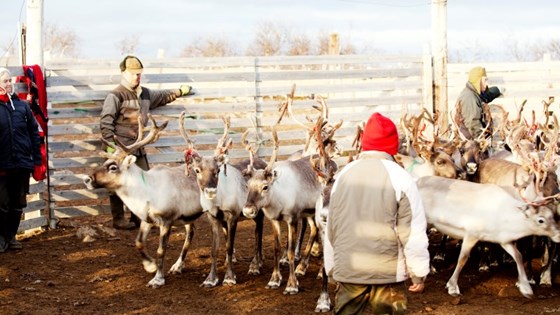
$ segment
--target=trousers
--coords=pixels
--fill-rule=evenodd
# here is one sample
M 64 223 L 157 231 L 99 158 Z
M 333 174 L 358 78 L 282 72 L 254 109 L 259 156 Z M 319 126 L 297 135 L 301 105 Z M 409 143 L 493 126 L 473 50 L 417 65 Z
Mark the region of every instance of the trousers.
M 390 284 L 368 285 L 343 283 L 339 282 L 336 290 L 335 299 L 334 314 L 402 314 L 406 313 L 407 305 L 406 288 L 404 282 Z
M 29 178 L 32 170 L 17 168 L 2 171 L 0 177 L 0 251 L 2 252 L 6 250 L 10 241 L 14 239 L 17 233 L 23 212 L 21 210 L 27 206 L 27 195 L 29 191 Z

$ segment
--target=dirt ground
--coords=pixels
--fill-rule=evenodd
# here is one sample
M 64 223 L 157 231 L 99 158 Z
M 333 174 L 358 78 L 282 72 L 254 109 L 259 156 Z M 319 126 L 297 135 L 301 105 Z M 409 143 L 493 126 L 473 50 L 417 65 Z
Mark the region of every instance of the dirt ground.
M 62 219 L 57 230 L 51 230 L 22 240 L 24 248 L 21 252 L 10 251 L 0 255 L 0 314 L 261 314 L 313 314 L 320 289 L 320 280 L 315 279 L 319 269 L 319 258 L 312 257 L 308 274 L 299 278 L 300 290 L 299 294 L 288 296 L 282 294 L 287 276 L 287 269 L 283 269 L 283 284 L 279 290 L 264 289 L 272 270 L 272 238 L 270 225 L 266 223 L 264 244 L 265 264 L 259 276 L 247 275 L 253 245 L 253 222 L 243 221 L 238 229 L 236 244 L 237 263 L 234 270 L 237 276 L 237 285 L 203 288 L 199 286 L 205 278 L 210 266 L 211 233 L 206 218 L 199 219 L 193 243 L 187 257 L 185 270 L 179 275 L 166 275 L 166 285 L 158 289 L 147 288 L 146 283 L 153 277 L 143 270 L 139 256 L 134 247 L 135 231 L 117 231 L 110 229 L 103 233 L 99 226 L 110 226 L 111 221 L 108 215 Z M 460 277 L 459 284 L 463 294 L 459 299 L 448 296 L 445 284 L 452 272 L 452 267 L 428 277 L 426 292 L 409 296 L 410 314 L 547 314 L 560 313 L 560 291 L 557 284 L 551 288 L 534 287 L 535 298 L 531 300 L 521 297 L 515 286 L 517 274 L 514 266 L 504 267 L 482 275 L 476 271 L 474 264 L 469 264 Z M 166 271 L 173 264 L 181 248 L 184 235 L 184 229 L 174 228 L 165 262 Z M 83 242 L 77 235 L 79 227 L 91 226 L 99 233 L 93 242 Z M 154 229 L 148 241 L 150 253 L 155 253 L 157 236 Z M 219 273 L 222 279 L 224 273 L 223 262 L 225 255 L 221 255 Z M 330 285 L 330 291 L 333 298 L 334 285 Z

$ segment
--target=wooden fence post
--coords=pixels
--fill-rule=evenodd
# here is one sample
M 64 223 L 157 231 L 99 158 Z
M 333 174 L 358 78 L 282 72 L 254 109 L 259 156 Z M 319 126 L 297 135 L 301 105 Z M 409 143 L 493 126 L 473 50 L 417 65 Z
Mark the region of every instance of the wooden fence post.
M 431 112 L 435 112 L 434 104 L 433 83 L 434 85 L 433 61 L 428 46 L 424 46 L 423 63 L 423 98 L 424 102 L 423 107 L 427 109 Z
M 447 67 L 447 29 L 446 12 L 447 0 L 432 0 L 432 48 L 434 75 L 434 107 L 440 114 L 440 126 L 441 130 L 446 130 L 448 123 L 448 114 Z
M 38 64 L 43 70 L 43 42 L 42 37 L 43 29 L 43 0 L 27 0 L 27 13 L 26 44 L 26 53 L 25 60 L 26 64 Z

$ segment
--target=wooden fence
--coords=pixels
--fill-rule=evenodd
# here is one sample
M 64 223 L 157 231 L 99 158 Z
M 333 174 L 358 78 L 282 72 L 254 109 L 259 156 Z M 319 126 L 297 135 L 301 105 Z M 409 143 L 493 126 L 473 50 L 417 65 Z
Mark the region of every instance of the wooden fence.
M 184 110 L 188 112 L 187 128 L 198 149 L 210 155 L 223 130 L 221 115 L 230 113 L 234 147 L 229 156 L 234 159 L 248 156 L 239 143 L 240 135 L 249 127 L 252 131 L 252 140 L 259 144 L 259 155 L 266 158 L 271 154 L 270 129 L 278 117 L 278 106 L 295 83 L 294 112 L 300 121 L 305 121 L 305 117 L 317 114 L 311 107 L 314 103 L 313 94 L 324 97 L 329 108 L 329 121 L 345 121 L 335 138 L 346 151 L 350 150 L 357 124 L 366 119 L 373 111 L 380 111 L 397 121 L 403 111 L 418 112 L 424 107 L 432 108 L 432 76 L 431 59 L 424 56 L 358 56 L 239 57 L 215 58 L 192 58 L 143 60 L 145 69 L 142 84 L 150 88 L 177 88 L 184 83 L 192 85 L 197 93 L 193 96 L 185 97 L 152 112 L 158 121 L 167 119 L 171 122 L 159 140 L 147 148 L 149 163 L 173 165 L 182 162 L 183 140 L 178 131 L 178 116 Z M 29 204 L 22 230 L 44 225 L 49 217 L 54 227 L 55 218 L 108 212 L 107 193 L 104 189 L 87 190 L 82 183 L 83 176 L 104 161 L 98 154 L 100 149 L 99 118 L 104 97 L 120 82 L 119 61 L 91 60 L 47 61 L 45 68 L 49 101 L 49 185 L 38 184 L 37 189 L 41 203 Z M 554 87 L 559 78 L 560 62 L 536 62 L 535 63 L 485 64 L 491 83 L 508 87 L 507 97 L 496 100 L 511 109 L 525 97 L 537 106 L 541 100 L 558 93 L 558 89 Z M 305 132 L 289 118 L 283 119 L 279 136 L 281 146 L 280 155 L 284 156 L 303 148 Z M 466 82 L 467 72 L 473 65 L 448 65 L 449 99 L 454 101 Z

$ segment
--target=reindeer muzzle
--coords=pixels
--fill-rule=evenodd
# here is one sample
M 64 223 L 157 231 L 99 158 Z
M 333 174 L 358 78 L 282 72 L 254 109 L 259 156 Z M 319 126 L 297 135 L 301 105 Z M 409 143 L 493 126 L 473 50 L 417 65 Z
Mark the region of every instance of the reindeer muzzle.
M 250 219 L 254 219 L 257 215 L 258 213 L 258 209 L 254 206 L 245 206 L 243 209 L 243 215 L 248 218 Z

